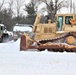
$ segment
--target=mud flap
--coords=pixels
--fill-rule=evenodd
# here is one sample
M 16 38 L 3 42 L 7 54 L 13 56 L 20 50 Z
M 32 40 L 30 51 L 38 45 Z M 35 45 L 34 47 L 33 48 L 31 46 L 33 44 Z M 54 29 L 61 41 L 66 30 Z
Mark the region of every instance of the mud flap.
M 26 50 L 26 39 L 25 35 L 23 35 L 21 36 L 20 45 L 20 51 L 25 50 Z

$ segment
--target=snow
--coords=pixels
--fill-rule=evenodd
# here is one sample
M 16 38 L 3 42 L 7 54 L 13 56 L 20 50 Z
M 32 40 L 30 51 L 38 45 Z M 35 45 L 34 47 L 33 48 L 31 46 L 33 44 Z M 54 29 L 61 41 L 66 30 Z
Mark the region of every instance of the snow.
M 12 35 L 13 37 L 13 32 L 11 31 L 4 30 L 3 33 L 7 33 L 8 35 Z
M 4 26 L 4 24 L 0 24 L 0 26 Z
M 58 53 L 53 52 L 49 52 L 46 50 L 41 52 L 34 50 L 36 51 L 20 51 L 19 48 L 20 39 L 19 38 L 16 42 L 12 41 L 5 43 L 0 43 L 0 75 L 76 75 L 76 53 L 74 53 L 68 52 L 70 53 L 65 52 L 61 53 L 57 52 Z
M 33 28 L 29 27 L 19 26 L 14 26 L 13 31 L 30 31 L 31 33 L 32 29 Z

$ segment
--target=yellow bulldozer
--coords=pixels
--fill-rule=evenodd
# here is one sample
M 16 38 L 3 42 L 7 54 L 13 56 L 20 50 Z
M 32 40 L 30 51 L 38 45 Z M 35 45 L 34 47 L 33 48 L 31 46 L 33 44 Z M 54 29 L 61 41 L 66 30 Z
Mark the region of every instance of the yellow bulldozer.
M 61 52 L 65 51 L 70 52 L 76 52 L 76 14 L 56 14 L 55 17 L 55 21 L 53 24 L 49 18 L 48 23 L 40 23 L 41 16 L 39 15 L 41 14 L 37 14 L 33 27 L 32 32 L 28 34 L 25 34 L 21 36 L 20 44 L 20 48 L 21 52 L 23 49 L 24 51 L 29 49 L 33 50 L 31 49 L 39 49 L 37 50 L 41 51 L 46 49 L 50 51 L 54 51 L 58 52 L 57 51 Z

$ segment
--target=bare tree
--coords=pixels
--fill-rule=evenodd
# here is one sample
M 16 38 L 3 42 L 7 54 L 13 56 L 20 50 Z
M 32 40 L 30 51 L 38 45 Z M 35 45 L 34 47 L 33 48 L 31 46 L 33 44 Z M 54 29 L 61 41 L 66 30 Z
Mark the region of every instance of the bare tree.
M 70 0 L 70 14 L 72 11 L 72 7 L 73 3 L 72 5 L 72 0 Z
M 13 2 L 14 4 L 13 0 L 9 0 L 11 1 L 7 3 L 9 4 L 8 10 L 10 15 L 13 15 Z
M 21 8 L 24 4 L 24 0 L 15 0 L 15 2 L 17 13 L 17 23 L 19 20 L 20 12 Z
M 48 12 L 49 13 L 50 13 L 54 10 L 55 15 L 59 9 L 60 10 L 62 7 L 68 7 L 68 2 L 70 1 L 66 0 L 36 0 L 38 1 L 35 0 L 34 1 L 42 3 L 40 2 L 44 2 L 45 3 L 47 8 L 46 8 Z
M 75 9 L 76 11 L 76 9 L 74 1 L 73 4 L 73 13 L 76 13 Z
M 5 0 L 1 0 L 0 5 L 0 11 L 5 3 Z
M 48 12 L 49 15 L 51 20 L 53 20 L 55 15 L 57 12 L 59 10 L 63 7 L 68 7 L 68 0 L 36 0 L 38 1 L 34 0 L 34 1 L 42 3 L 42 2 L 46 4 L 46 6 L 45 10 L 43 6 L 42 10 L 43 8 L 44 10 Z
M 76 12 L 75 9 L 76 11 L 75 1 L 74 0 L 70 0 L 70 13 L 76 13 Z
M 20 10 L 21 8 L 24 4 L 24 0 L 16 0 L 15 5 L 16 5 L 17 15 L 18 17 L 20 14 Z

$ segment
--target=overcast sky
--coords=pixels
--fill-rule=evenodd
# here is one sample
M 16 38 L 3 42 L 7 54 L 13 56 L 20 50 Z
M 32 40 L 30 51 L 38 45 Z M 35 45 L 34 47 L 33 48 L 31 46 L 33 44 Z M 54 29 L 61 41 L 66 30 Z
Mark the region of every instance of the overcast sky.
M 70 8 L 63 8 L 59 11 L 57 12 L 59 13 L 70 13 Z M 8 2 L 11 0 L 5 0 L 6 4 L 5 3 L 4 8 L 8 8 Z M 23 5 L 21 8 L 21 13 L 25 15 L 27 13 L 23 10 L 24 6 Z M 24 0 L 24 4 L 28 4 L 30 1 L 31 0 Z M 14 5 L 12 10 L 15 12 L 16 15 L 16 10 Z M 76 0 L 72 0 L 72 1 L 76 2 Z M 0 0 L 0 4 L 1 2 L 3 0 Z M 15 2 L 17 0 L 12 0 Z M 40 6 L 41 7 L 44 5 Z M 70 1 L 70 0 L 69 0 L 69 1 Z
M 12 1 L 10 0 L 4 0 L 5 1 L 5 5 L 4 3 L 3 8 L 8 8 L 9 6 L 8 2 Z M 17 0 L 13 0 L 14 2 L 12 9 L 16 15 L 16 8 L 15 5 L 16 7 L 15 1 Z M 23 10 L 24 6 L 24 5 L 21 7 L 21 11 L 20 12 L 25 15 L 26 12 Z M 28 4 L 30 1 L 31 0 L 21 0 L 24 1 L 23 4 Z M 3 0 L 1 0 L 0 0 L 0 4 L 1 4 Z

